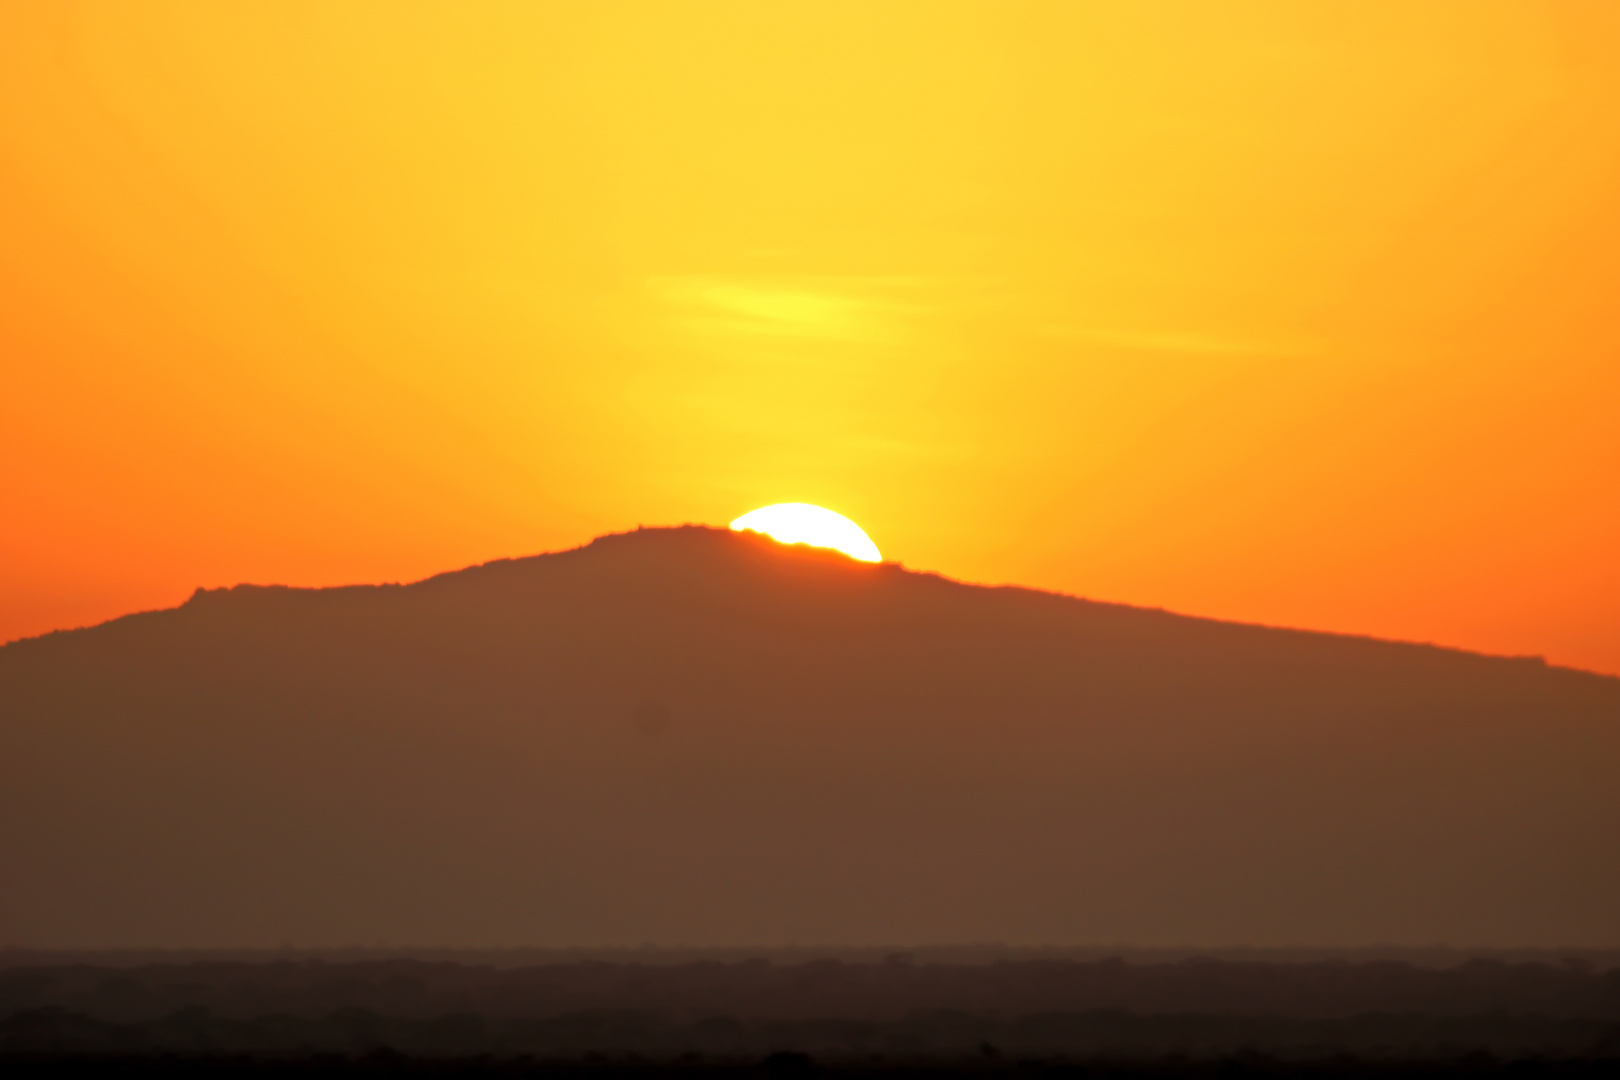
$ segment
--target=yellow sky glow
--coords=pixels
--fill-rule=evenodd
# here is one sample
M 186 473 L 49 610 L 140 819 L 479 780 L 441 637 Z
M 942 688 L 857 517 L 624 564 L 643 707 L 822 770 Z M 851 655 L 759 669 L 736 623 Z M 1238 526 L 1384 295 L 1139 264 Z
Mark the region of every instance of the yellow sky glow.
M 197 585 L 402 580 L 492 558 L 566 547 L 639 524 L 718 523 L 788 497 L 841 508 L 908 566 L 1228 618 L 1426 640 L 1620 672 L 1620 321 L 1620 9 L 1604 4 L 1519 2 L 957 3 L 175 3 L 0 4 L 0 640 L 180 601 Z

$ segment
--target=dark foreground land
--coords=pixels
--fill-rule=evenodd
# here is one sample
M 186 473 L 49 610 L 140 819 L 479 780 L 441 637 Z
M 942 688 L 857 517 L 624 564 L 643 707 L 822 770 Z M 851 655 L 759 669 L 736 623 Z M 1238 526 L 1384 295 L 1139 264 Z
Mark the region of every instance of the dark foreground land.
M 8 1059 L 5 1064 L 8 1076 L 44 1078 L 154 1076 L 189 1078 L 236 1077 L 364 1077 L 371 1076 L 576 1078 L 580 1080 L 641 1080 L 712 1077 L 739 1080 L 959 1080 L 976 1076 L 1025 1080 L 1144 1080 L 1162 1078 L 1225 1080 L 1236 1077 L 1319 1078 L 1323 1080 L 1418 1080 L 1430 1077 L 1493 1077 L 1604 1078 L 1620 1075 L 1620 1061 L 1520 1059 L 1506 1062 L 1475 1055 L 1435 1061 L 1365 1061 L 1345 1057 L 1303 1062 L 1281 1061 L 1254 1054 L 1201 1063 L 1172 1058 L 1157 1061 L 1071 1060 L 986 1065 L 975 1060 L 898 1063 L 821 1063 L 802 1055 L 774 1055 L 755 1063 L 665 1062 L 563 1062 L 518 1058 L 428 1059 L 381 1053 L 357 1059 L 328 1056 L 270 1059 L 243 1056 L 195 1058 Z
M 1167 962 L 1051 958 L 948 965 L 895 956 L 879 962 L 690 960 L 676 963 L 572 962 L 517 967 L 408 959 L 53 963 L 0 969 L 0 1071 L 7 1075 L 423 1075 L 608 1077 L 719 1074 L 736 1077 L 1001 1075 L 1036 1076 L 1620 1076 L 1620 970 L 1586 962 L 1473 960 L 1442 968 L 1390 961 L 1252 962 L 1198 958 Z

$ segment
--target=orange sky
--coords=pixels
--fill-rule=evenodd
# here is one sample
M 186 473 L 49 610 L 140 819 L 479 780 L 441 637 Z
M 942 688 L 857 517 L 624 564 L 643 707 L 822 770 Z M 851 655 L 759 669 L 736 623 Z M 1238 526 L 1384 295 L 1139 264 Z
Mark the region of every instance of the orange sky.
M 0 641 L 180 601 L 197 585 L 405 580 L 491 558 L 566 547 L 641 523 L 723 522 L 770 501 L 813 501 L 850 515 L 892 559 L 971 581 L 1015 582 L 1217 617 L 1426 640 L 1620 673 L 1620 5 L 1608 3 L 872 3 L 85 3 L 0 1 Z

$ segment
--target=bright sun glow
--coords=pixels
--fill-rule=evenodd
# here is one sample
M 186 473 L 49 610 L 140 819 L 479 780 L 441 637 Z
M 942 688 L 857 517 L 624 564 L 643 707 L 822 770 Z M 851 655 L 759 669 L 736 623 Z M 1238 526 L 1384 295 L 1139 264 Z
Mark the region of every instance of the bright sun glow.
M 768 506 L 752 511 L 731 522 L 730 529 L 739 531 L 748 530 L 763 533 L 782 543 L 804 543 L 812 546 L 836 549 L 859 561 L 880 562 L 882 558 L 878 549 L 859 526 L 842 515 L 815 505 L 800 503 L 783 503 Z

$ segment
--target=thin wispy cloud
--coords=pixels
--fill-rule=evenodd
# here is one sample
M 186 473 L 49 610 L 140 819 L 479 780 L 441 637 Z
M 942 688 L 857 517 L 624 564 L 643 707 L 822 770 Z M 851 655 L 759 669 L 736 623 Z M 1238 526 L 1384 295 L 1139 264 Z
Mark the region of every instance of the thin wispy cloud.
M 896 300 L 891 294 L 897 283 L 891 279 L 834 279 L 829 282 L 780 281 L 700 276 L 683 276 L 652 279 L 649 287 L 676 323 L 689 330 L 716 335 L 813 339 L 874 340 L 894 335 L 901 319 L 924 309 L 920 305 Z
M 1193 332 L 1170 332 L 1107 328 L 1080 327 L 1058 324 L 1049 324 L 1042 328 L 1047 335 L 1109 347 L 1145 352 L 1218 356 L 1283 357 L 1302 357 L 1317 353 L 1321 347 L 1310 341 L 1259 340 Z

